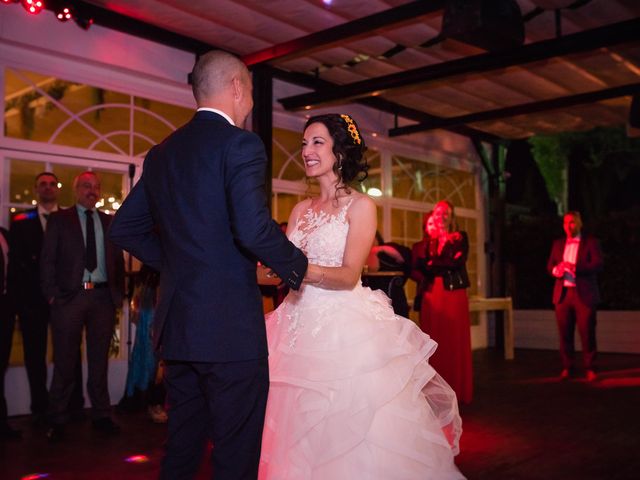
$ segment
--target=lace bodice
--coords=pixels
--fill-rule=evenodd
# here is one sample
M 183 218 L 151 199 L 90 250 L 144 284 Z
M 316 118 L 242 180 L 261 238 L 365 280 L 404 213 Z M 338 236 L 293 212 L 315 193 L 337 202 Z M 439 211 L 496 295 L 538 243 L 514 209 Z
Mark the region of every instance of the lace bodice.
M 315 212 L 309 207 L 304 215 L 298 218 L 294 228 L 290 236 L 290 240 L 305 253 L 311 263 L 323 266 L 330 266 L 334 267 L 342 265 L 344 252 L 349 226 L 346 220 L 346 213 L 353 200 L 349 200 L 336 214 L 329 214 L 323 211 Z

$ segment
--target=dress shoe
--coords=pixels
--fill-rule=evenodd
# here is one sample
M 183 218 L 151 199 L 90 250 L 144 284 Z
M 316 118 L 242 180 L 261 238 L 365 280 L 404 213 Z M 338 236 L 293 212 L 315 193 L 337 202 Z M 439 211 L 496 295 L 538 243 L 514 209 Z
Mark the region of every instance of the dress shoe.
M 112 421 L 110 417 L 105 417 L 97 419 L 92 421 L 92 426 L 93 430 L 98 431 L 107 435 L 114 435 L 120 433 L 120 427 Z
M 587 382 L 592 382 L 596 380 L 597 380 L 597 375 L 595 371 L 593 370 L 587 370 L 586 373 L 586 378 Z
M 0 441 L 5 440 L 9 441 L 14 440 L 18 440 L 22 438 L 22 435 L 20 431 L 14 429 L 5 423 L 6 424 L 0 425 Z
M 563 380 L 568 380 L 570 377 L 570 370 L 565 368 L 566 369 L 563 369 L 560 375 L 560 379 Z
M 47 438 L 50 443 L 58 443 L 64 440 L 65 434 L 65 427 L 61 424 L 52 424 L 49 428 L 46 433 Z

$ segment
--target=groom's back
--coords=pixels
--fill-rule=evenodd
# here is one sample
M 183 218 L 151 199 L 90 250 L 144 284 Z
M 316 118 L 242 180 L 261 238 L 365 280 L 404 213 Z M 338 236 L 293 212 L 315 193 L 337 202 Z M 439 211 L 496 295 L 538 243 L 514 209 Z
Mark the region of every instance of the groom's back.
M 256 282 L 255 261 L 239 247 L 234 239 L 234 222 L 253 222 L 253 218 L 240 218 L 231 211 L 242 206 L 229 204 L 229 177 L 238 173 L 230 163 L 236 161 L 238 144 L 252 156 L 265 156 L 262 145 L 255 135 L 232 126 L 220 116 L 209 112 L 199 112 L 193 120 L 178 130 L 150 152 L 145 162 L 144 175 L 146 192 L 161 241 L 163 252 L 162 282 L 158 310 L 158 315 L 165 315 L 162 348 L 163 358 L 196 361 L 229 361 L 244 360 L 266 356 L 266 343 L 261 298 Z

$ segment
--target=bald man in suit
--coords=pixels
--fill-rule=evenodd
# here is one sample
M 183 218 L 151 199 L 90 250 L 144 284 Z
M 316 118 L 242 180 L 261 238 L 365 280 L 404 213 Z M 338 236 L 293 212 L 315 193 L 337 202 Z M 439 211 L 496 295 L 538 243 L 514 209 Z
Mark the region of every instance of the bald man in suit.
M 307 269 L 307 258 L 287 238 L 271 217 L 265 192 L 266 154 L 259 136 L 241 128 L 253 105 L 251 76 L 247 68 L 238 58 L 222 51 L 212 51 L 199 58 L 192 73 L 193 89 L 198 108 L 192 120 L 149 151 L 145 160 L 143 174 L 117 213 L 110 231 L 110 239 L 145 263 L 160 271 L 160 291 L 154 319 L 155 343 L 165 363 L 165 376 L 169 405 L 169 434 L 161 475 L 162 480 L 194 478 L 208 439 L 213 440 L 212 462 L 216 480 L 256 479 L 269 382 L 266 334 L 262 302 L 256 276 L 256 259 L 267 265 L 291 288 L 299 289 Z
M 121 250 L 107 240 L 107 233 L 112 217 L 96 209 L 95 205 L 100 197 L 100 179 L 94 172 L 87 171 L 77 176 L 73 183 L 77 204 L 68 209 L 58 211 L 49 218 L 43 245 L 41 261 L 41 280 L 43 293 L 51 306 L 51 320 L 54 354 L 54 372 L 50 392 L 50 407 L 51 427 L 47 433 L 49 440 L 53 442 L 64 440 L 64 425 L 69 421 L 68 408 L 75 382 L 73 373 L 77 365 L 77 354 L 84 328 L 86 333 L 88 373 L 87 387 L 92 407 L 92 425 L 95 430 L 108 434 L 118 433 L 119 428 L 112 420 L 110 414 L 111 407 L 107 381 L 109 348 L 114 328 L 116 308 L 122 305 L 124 286 L 124 262 Z

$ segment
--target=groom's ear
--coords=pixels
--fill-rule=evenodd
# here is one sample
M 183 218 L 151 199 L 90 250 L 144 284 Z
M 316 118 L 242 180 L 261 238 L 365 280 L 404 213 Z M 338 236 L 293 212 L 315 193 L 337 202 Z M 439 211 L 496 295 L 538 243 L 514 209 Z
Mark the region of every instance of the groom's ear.
M 241 99 L 243 94 L 243 88 L 242 81 L 239 77 L 235 76 L 232 79 L 233 97 L 235 101 L 237 101 Z

